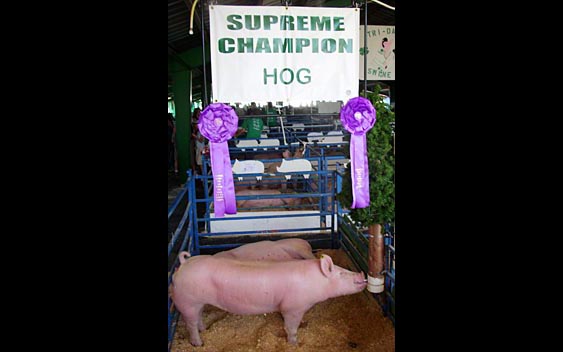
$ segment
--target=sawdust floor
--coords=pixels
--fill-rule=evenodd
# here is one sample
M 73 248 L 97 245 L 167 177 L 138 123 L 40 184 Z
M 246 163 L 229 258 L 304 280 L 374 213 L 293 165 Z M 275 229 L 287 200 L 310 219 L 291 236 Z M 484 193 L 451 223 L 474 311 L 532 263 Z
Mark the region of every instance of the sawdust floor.
M 293 346 L 287 343 L 281 314 L 277 312 L 259 315 L 244 316 L 231 314 L 209 305 L 204 308 L 203 318 L 208 330 L 201 333 L 203 347 L 193 347 L 189 342 L 189 337 L 182 319 L 179 320 L 171 351 L 176 352 L 194 351 L 233 352 L 268 351 L 316 352 L 367 351 L 387 352 L 395 350 L 395 337 L 393 325 L 389 319 L 384 317 L 380 308 L 376 301 L 368 296 L 368 291 L 364 291 L 353 295 L 337 297 L 317 304 L 304 315 L 302 323 L 298 330 L 298 346 Z M 323 253 L 330 255 L 336 265 L 354 270 L 346 254 L 341 250 L 323 250 L 316 252 L 317 257 Z

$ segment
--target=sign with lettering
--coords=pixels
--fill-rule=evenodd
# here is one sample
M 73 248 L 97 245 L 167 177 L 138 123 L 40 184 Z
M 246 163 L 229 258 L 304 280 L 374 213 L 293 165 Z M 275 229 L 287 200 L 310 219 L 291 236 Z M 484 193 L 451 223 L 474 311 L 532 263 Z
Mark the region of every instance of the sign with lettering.
M 210 45 L 211 57 L 213 101 L 227 103 L 257 101 L 282 101 L 287 104 L 296 101 L 346 101 L 359 95 L 359 10 L 354 8 L 291 7 L 279 6 L 224 6 L 210 5 L 209 9 L 210 19 Z
M 368 25 L 367 38 L 367 51 L 364 47 L 364 26 L 360 26 L 360 36 L 359 79 L 364 80 L 364 55 L 367 55 L 367 80 L 395 80 L 395 26 L 382 26 Z

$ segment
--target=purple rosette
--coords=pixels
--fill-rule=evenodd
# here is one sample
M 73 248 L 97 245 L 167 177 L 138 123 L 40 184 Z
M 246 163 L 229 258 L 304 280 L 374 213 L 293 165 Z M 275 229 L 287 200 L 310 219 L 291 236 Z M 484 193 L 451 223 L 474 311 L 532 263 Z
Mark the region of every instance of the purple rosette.
M 224 217 L 224 214 L 236 214 L 236 205 L 235 192 L 228 146 L 227 141 L 236 133 L 238 126 L 238 117 L 232 107 L 222 103 L 214 103 L 207 106 L 200 114 L 198 127 L 202 135 L 208 139 L 210 143 L 210 155 L 214 186 L 214 207 L 215 217 Z
M 366 133 L 372 128 L 376 121 L 376 110 L 368 99 L 361 97 L 351 98 L 341 109 L 340 118 L 345 129 L 351 133 L 350 148 L 352 187 L 353 202 L 350 208 L 364 208 L 368 207 L 370 202 L 369 185 L 369 169 L 367 151 Z

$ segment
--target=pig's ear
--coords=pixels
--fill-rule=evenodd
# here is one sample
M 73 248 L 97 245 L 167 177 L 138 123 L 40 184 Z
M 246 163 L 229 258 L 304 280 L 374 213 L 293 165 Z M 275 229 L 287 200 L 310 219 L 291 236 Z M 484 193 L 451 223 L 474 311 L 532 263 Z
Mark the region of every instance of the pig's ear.
M 320 259 L 320 264 L 322 273 L 327 277 L 331 276 L 333 272 L 333 262 L 330 256 L 323 254 Z

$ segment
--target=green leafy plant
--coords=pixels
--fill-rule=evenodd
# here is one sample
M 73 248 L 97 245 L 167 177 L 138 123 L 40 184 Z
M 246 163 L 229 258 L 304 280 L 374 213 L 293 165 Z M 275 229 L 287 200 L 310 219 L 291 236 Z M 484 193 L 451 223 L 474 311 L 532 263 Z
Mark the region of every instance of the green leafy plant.
M 395 197 L 394 174 L 395 163 L 393 151 L 392 134 L 392 123 L 394 123 L 395 114 L 379 95 L 380 87 L 376 86 L 375 91 L 367 94 L 366 98 L 370 100 L 376 111 L 376 122 L 372 128 L 367 134 L 367 147 L 369 170 L 370 194 L 370 207 L 359 209 L 350 209 L 350 217 L 362 227 L 368 227 L 375 224 L 383 224 L 394 222 L 395 206 Z M 343 178 L 342 189 L 337 198 L 344 208 L 350 208 L 352 201 L 352 188 L 350 167 L 348 167 Z

